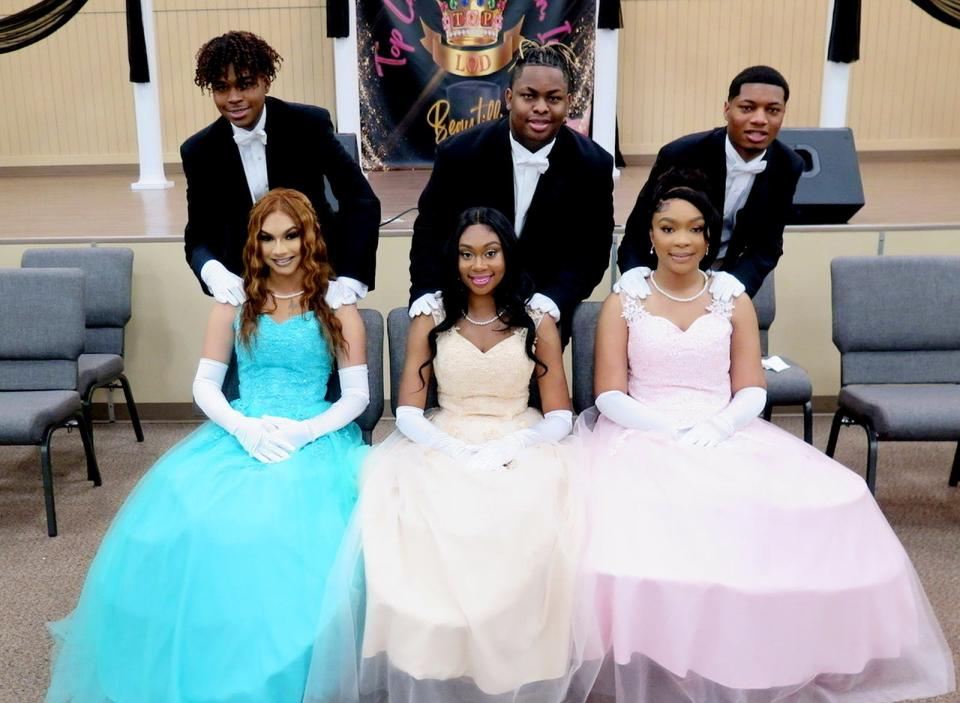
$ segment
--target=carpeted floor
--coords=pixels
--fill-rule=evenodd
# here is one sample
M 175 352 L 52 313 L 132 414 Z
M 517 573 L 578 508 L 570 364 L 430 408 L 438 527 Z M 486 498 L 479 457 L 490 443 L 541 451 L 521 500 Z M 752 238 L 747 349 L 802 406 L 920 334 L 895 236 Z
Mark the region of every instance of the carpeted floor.
M 123 499 L 154 460 L 196 425 L 154 422 L 145 425 L 146 442 L 138 444 L 128 423 L 96 426 L 97 449 L 104 485 L 96 489 L 86 480 L 79 434 L 60 431 L 54 437 L 54 472 L 60 537 L 49 539 L 46 533 L 37 448 L 0 447 L 0 703 L 32 703 L 42 700 L 47 681 L 50 643 L 43 624 L 66 615 L 76 601 L 86 570 L 102 536 Z M 878 476 L 878 499 L 883 510 L 911 556 L 938 615 L 956 662 L 960 662 L 960 490 L 946 486 L 955 445 L 951 443 L 881 443 Z M 863 432 L 854 428 L 843 430 L 836 459 L 862 472 L 865 462 L 865 443 Z M 817 416 L 816 446 L 824 448 L 829 417 Z M 777 423 L 799 435 L 800 418 L 777 418 Z M 392 421 L 383 421 L 374 438 L 379 439 L 392 429 Z M 960 694 L 929 699 L 938 703 L 960 702 Z

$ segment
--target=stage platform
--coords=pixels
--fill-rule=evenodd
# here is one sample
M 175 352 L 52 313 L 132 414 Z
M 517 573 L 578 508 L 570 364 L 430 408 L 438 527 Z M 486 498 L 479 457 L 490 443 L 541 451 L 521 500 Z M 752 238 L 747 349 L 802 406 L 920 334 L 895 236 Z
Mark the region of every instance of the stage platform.
M 182 237 L 186 217 L 185 180 L 178 166 L 168 167 L 167 177 L 174 181 L 173 189 L 154 191 L 132 191 L 129 184 L 137 178 L 133 167 L 75 167 L 32 169 L 0 169 L 0 239 L 8 242 L 41 239 L 77 238 L 82 241 L 114 239 L 144 241 Z M 912 153 L 906 154 L 862 154 L 860 158 L 866 205 L 850 222 L 858 228 L 866 226 L 960 224 L 960 152 Z M 429 174 L 429 170 L 372 172 L 369 179 L 381 201 L 384 221 L 414 207 Z M 622 169 L 615 189 L 615 216 L 618 226 L 624 223 L 649 172 L 649 161 Z M 399 236 L 409 234 L 417 212 L 411 211 L 384 226 L 383 234 Z

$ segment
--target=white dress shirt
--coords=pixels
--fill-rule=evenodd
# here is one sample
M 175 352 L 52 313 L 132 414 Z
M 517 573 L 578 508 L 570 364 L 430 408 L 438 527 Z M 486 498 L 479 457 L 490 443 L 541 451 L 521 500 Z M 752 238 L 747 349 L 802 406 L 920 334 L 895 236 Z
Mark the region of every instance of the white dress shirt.
M 724 257 L 736 223 L 737 212 L 745 205 L 748 198 L 757 174 L 765 170 L 767 163 L 764 159 L 765 150 L 749 161 L 745 161 L 735 149 L 727 135 L 725 139 L 726 174 L 721 241 L 715 266 L 719 265 Z
M 264 127 L 266 119 L 267 108 L 266 103 L 256 124 L 250 131 L 240 128 L 231 123 L 234 139 L 239 151 L 246 180 L 253 202 L 256 203 L 269 189 L 265 149 L 267 137 Z
M 518 238 L 524 226 L 527 214 L 541 174 L 547 171 L 549 167 L 548 157 L 555 143 L 555 139 L 550 142 L 535 152 L 531 152 L 514 139 L 513 134 L 509 133 L 512 154 L 515 213 L 514 225 Z

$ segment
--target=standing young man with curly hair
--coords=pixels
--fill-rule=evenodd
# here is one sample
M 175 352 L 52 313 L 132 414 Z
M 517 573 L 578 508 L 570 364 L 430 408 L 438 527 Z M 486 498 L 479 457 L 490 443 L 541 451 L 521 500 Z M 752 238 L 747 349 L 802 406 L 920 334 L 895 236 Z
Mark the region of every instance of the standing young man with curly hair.
M 232 31 L 204 43 L 197 55 L 195 82 L 202 90 L 210 92 L 221 117 L 185 141 L 180 150 L 187 183 L 188 221 L 185 230 L 186 259 L 206 291 L 219 301 L 240 304 L 244 298 L 242 279 L 242 250 L 246 237 L 247 216 L 252 205 L 270 189 L 280 187 L 294 188 L 307 196 L 316 210 L 337 278 L 331 281 L 326 298 L 331 307 L 355 303 L 373 288 L 381 206 L 357 164 L 336 140 L 329 112 L 319 107 L 286 102 L 267 95 L 283 59 L 261 37 L 246 31 Z M 325 196 L 324 177 L 328 180 L 339 207 L 335 216 Z

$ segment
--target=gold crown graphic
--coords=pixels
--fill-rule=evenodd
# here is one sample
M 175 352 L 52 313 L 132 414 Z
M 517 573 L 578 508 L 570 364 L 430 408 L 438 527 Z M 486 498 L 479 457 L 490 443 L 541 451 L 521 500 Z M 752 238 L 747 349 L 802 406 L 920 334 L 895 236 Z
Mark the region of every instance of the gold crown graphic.
M 478 47 L 497 44 L 503 24 L 503 11 L 507 2 L 502 0 L 452 0 L 437 1 L 440 8 L 446 43 L 451 46 L 461 46 Z

